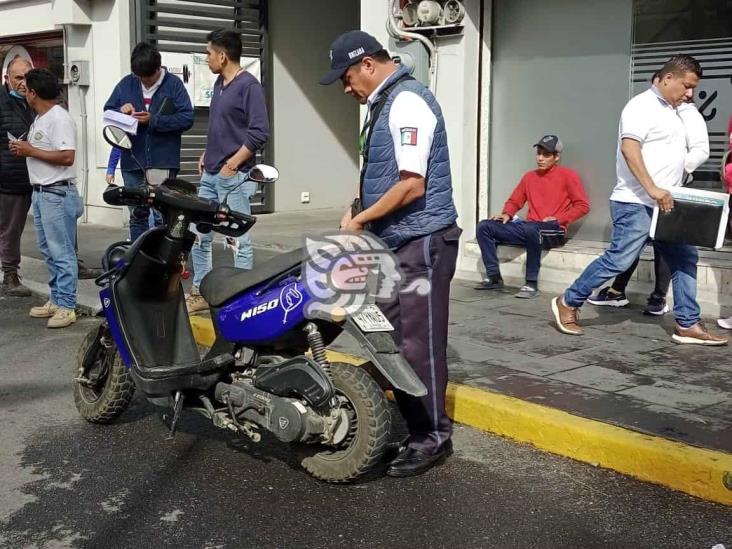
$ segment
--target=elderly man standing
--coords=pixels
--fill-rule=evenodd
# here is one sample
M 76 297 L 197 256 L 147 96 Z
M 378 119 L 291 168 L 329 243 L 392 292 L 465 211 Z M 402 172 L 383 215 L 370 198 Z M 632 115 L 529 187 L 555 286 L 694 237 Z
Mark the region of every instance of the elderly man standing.
M 1 290 L 4 296 L 27 297 L 31 295 L 30 290 L 21 284 L 19 273 L 21 255 L 20 246 L 27 215 L 30 208 L 32 188 L 29 181 L 28 171 L 25 159 L 12 154 L 9 148 L 10 136 L 24 140 L 35 115 L 25 100 L 26 90 L 25 74 L 33 68 L 28 61 L 17 56 L 7 67 L 7 80 L 0 88 L 0 262 L 2 266 L 3 278 Z
M 582 335 L 583 331 L 579 324 L 579 309 L 590 296 L 593 290 L 630 267 L 647 244 L 654 204 L 664 213 L 674 208 L 673 197 L 668 189 L 682 184 L 687 150 L 685 128 L 676 108 L 690 98 L 702 75 L 702 70 L 697 60 L 687 55 L 678 55 L 671 58 L 659 72 L 658 84 L 631 99 L 623 109 L 620 121 L 616 164 L 617 182 L 610 199 L 610 209 L 613 225 L 611 245 L 600 257 L 592 262 L 566 292 L 552 301 L 552 313 L 560 332 L 572 335 Z M 676 326 L 671 339 L 678 344 L 725 345 L 728 339 L 711 334 L 700 320 L 700 308 L 696 300 L 698 250 L 695 246 L 657 242 L 656 246 L 666 261 L 672 274 Z

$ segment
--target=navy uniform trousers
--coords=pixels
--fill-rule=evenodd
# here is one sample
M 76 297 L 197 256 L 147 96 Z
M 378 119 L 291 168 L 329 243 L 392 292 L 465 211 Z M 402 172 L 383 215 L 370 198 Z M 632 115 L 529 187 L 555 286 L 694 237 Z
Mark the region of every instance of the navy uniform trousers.
M 396 254 L 403 277 L 401 288 L 406 288 L 414 279 L 423 278 L 429 280 L 431 289 L 425 296 L 415 293 L 399 293 L 391 301 L 379 304 L 381 309 L 394 326 L 393 336 L 403 355 L 427 388 L 428 394 L 423 397 L 413 397 L 400 391 L 395 391 L 396 401 L 409 429 L 409 446 L 428 454 L 435 454 L 452 435 L 452 423 L 445 410 L 445 396 L 448 378 L 447 363 L 447 346 L 450 284 L 455 272 L 461 229 L 454 225 L 447 228 L 409 242 L 397 250 Z

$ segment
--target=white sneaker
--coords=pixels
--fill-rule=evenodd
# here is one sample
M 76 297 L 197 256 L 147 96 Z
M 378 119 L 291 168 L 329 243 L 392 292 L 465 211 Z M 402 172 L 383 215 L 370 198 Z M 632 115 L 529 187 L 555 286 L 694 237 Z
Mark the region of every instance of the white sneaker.
M 73 310 L 62 308 L 59 307 L 53 316 L 48 320 L 47 325 L 48 328 L 63 328 L 67 327 L 76 322 L 76 318 L 75 311 Z
M 53 317 L 59 308 L 56 304 L 52 303 L 49 299 L 44 305 L 40 306 L 32 307 L 30 310 L 30 316 L 34 318 L 48 318 Z
M 723 329 L 732 330 L 732 316 L 725 318 L 721 318 L 717 320 L 717 324 Z

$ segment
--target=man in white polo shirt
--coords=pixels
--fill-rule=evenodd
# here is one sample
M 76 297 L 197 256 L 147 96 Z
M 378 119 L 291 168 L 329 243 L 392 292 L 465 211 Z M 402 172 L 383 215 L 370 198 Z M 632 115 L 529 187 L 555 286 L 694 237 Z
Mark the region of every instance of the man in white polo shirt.
M 690 98 L 702 75 L 701 66 L 692 56 L 678 55 L 671 58 L 659 72 L 659 82 L 648 90 L 632 98 L 622 110 L 616 159 L 617 183 L 610 199 L 610 209 L 613 225 L 613 231 L 610 246 L 601 256 L 590 264 L 566 292 L 552 301 L 552 312 L 560 332 L 572 335 L 582 335 L 583 331 L 578 322 L 580 308 L 595 289 L 630 267 L 648 241 L 653 208 L 657 203 L 662 213 L 673 210 L 673 198 L 668 189 L 682 184 L 685 175 L 686 141 L 684 126 L 676 108 Z M 728 340 L 709 333 L 700 321 L 700 308 L 696 300 L 696 266 L 699 252 L 694 246 L 656 242 L 656 245 L 669 266 L 672 276 L 676 325 L 672 339 L 678 343 L 709 345 L 724 345 Z
M 75 311 L 78 278 L 77 261 L 74 247 L 77 221 L 83 211 L 83 205 L 76 188 L 75 150 L 76 146 L 76 131 L 74 122 L 69 113 L 58 104 L 60 90 L 56 76 L 46 69 L 33 69 L 26 74 L 27 102 L 37 115 L 28 133 L 28 141 L 11 141 L 10 148 L 15 155 L 26 157 L 30 181 L 33 187 L 32 204 L 38 245 L 49 269 L 50 299 L 42 306 L 32 308 L 29 315 L 36 318 L 48 318 L 47 327 L 52 328 L 67 327 L 76 321 Z

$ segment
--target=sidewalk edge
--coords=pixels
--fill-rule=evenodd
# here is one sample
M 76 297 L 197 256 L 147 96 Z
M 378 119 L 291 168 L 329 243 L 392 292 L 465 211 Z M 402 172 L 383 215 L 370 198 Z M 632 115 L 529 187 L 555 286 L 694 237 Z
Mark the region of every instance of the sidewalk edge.
M 641 480 L 665 486 L 707 500 L 732 506 L 732 454 L 692 446 L 573 415 L 567 412 L 504 395 L 449 382 L 447 392 L 447 412 L 454 421 L 476 428 L 530 444 L 542 450 L 626 474 Z M 210 346 L 215 339 L 211 319 L 195 316 L 190 318 L 195 337 L 200 344 Z M 360 357 L 335 351 L 328 351 L 330 359 L 359 365 L 366 361 Z

